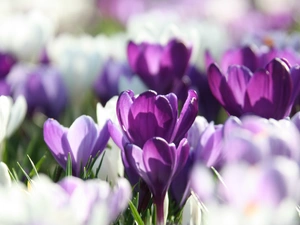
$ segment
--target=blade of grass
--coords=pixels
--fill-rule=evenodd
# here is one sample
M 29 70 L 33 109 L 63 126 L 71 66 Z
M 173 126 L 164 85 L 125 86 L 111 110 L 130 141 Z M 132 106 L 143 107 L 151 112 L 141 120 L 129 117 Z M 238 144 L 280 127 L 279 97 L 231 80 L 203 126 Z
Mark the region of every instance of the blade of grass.
M 132 202 L 131 200 L 129 203 L 129 204 L 132 214 L 134 218 L 138 225 L 144 225 L 144 223 L 141 218 L 136 208 Z

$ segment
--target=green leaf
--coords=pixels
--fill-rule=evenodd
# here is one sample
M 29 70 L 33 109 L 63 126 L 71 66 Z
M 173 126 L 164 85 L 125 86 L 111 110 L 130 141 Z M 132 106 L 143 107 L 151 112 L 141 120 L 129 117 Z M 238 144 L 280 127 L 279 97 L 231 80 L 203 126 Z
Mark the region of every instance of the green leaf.
M 136 208 L 132 202 L 131 200 L 129 203 L 129 204 L 132 214 L 134 218 L 138 225 L 144 225 L 144 223 L 141 218 Z
M 29 175 L 31 177 L 35 176 L 34 175 L 34 172 L 38 177 L 38 172 L 40 168 L 44 161 L 45 161 L 46 157 L 45 155 L 41 157 L 41 158 L 35 166 L 29 155 L 27 155 L 28 158 L 33 168 L 30 172 Z
M 71 155 L 69 152 L 68 154 L 67 166 L 66 171 L 66 176 L 72 176 L 72 162 Z
M 29 182 L 31 183 L 31 178 L 30 177 L 22 167 L 19 163 L 18 161 L 17 164 L 20 168 L 23 173 L 26 177 Z

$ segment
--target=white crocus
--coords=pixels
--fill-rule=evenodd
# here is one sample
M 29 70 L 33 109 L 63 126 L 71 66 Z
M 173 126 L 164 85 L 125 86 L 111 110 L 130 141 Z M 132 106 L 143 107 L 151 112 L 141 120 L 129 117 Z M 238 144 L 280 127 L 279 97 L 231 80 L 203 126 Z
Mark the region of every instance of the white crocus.
M 93 167 L 95 173 L 100 165 L 102 159 L 102 163 L 97 177 L 103 180 L 107 180 L 113 184 L 115 184 L 118 178 L 124 176 L 124 168 L 121 156 L 120 150 L 114 142 L 113 142 L 111 138 L 108 142 L 108 146 L 98 158 Z M 112 120 L 114 123 L 118 124 L 118 121 L 116 113 L 116 106 L 118 98 L 119 97 L 115 96 L 109 100 L 104 107 L 99 103 L 97 105 L 97 119 L 99 127 L 103 127 L 108 119 Z
M 74 104 L 82 102 L 84 95 L 81 93 L 86 93 L 91 87 L 102 66 L 103 61 L 99 52 L 95 47 L 95 42 L 94 38 L 88 35 L 77 37 L 67 34 L 63 34 L 48 44 L 47 48 L 48 54 L 50 59 L 57 67 L 61 73 L 65 83 L 69 91 L 71 99 Z
M 25 117 L 27 110 L 27 104 L 25 99 L 24 96 L 19 96 L 13 104 L 13 102 L 12 98 L 8 96 L 0 96 L 0 124 L 1 128 L 0 135 L 0 142 L 1 142 L 6 138 L 10 137 L 22 123 Z
M 55 26 L 51 20 L 43 15 L 42 13 L 36 11 L 26 14 L 22 14 L 12 15 L 0 21 L 0 48 L 2 51 L 9 52 L 13 53 L 19 59 L 27 61 L 36 61 L 38 60 L 43 49 L 47 42 L 52 38 L 54 34 Z
M 200 225 L 201 223 L 201 206 L 199 202 L 195 196 L 193 195 L 191 195 L 186 202 L 184 207 L 183 209 L 182 220 L 182 224 L 185 225 Z
M 11 180 L 8 170 L 9 172 L 7 165 L 5 163 L 1 162 L 0 163 L 0 186 L 9 187 L 11 186 Z
M 158 43 L 165 45 L 170 39 L 175 38 L 179 39 L 184 42 L 188 46 L 192 46 L 192 53 L 190 61 L 193 64 L 199 67 L 199 69 L 206 70 L 204 63 L 204 52 L 209 49 L 213 56 L 218 59 L 229 44 L 229 36 L 224 26 L 210 21 L 204 21 L 192 20 L 182 21 L 176 14 L 172 13 L 150 12 L 148 13 L 131 17 L 128 23 L 128 37 L 132 40 L 139 43 L 144 41 L 152 43 Z

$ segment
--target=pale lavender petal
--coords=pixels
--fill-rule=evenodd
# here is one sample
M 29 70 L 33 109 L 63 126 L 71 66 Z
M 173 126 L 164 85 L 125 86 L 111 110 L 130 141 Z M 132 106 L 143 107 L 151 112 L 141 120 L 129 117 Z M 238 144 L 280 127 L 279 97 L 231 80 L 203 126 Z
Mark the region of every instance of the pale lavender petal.
M 95 144 L 94 148 L 91 153 L 92 156 L 96 156 L 98 152 L 100 155 L 101 153 L 104 149 L 105 148 L 110 137 L 110 134 L 108 128 L 108 123 L 107 121 L 100 131 L 98 129 L 98 137 Z
M 134 93 L 130 90 L 129 90 L 121 93 L 118 99 L 117 103 L 116 112 L 117 110 L 117 115 L 120 125 L 121 129 L 128 135 L 128 125 L 129 127 L 128 121 L 129 111 L 134 99 Z M 129 139 L 131 138 L 129 137 L 128 137 Z
M 86 166 L 87 163 L 89 159 L 94 148 L 95 143 L 97 138 L 97 130 L 96 125 L 92 118 L 88 116 L 83 115 L 76 119 L 73 123 L 69 129 L 67 136 L 68 141 L 73 154 L 74 155 L 73 168 L 75 172 L 75 175 L 80 175 L 80 171 L 82 167 Z
M 71 176 L 72 177 L 67 177 L 62 180 L 58 183 L 64 190 L 69 196 L 71 196 L 75 189 L 80 186 L 83 185 L 83 181 L 79 178 Z
M 56 120 L 52 119 L 48 119 L 44 124 L 43 131 L 44 139 L 46 143 L 50 149 L 53 156 L 63 169 L 67 168 L 66 167 L 67 157 L 69 151 L 70 153 L 70 149 L 68 145 L 64 145 L 62 141 L 65 134 L 68 130 L 68 129 L 59 124 Z

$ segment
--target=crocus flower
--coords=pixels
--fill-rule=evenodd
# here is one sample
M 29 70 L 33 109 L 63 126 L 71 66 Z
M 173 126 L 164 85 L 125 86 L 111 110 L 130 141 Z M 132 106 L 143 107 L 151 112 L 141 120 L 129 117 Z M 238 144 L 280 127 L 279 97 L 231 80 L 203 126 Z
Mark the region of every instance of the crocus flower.
M 272 119 L 268 120 L 255 116 L 245 116 L 240 120 L 235 117 L 231 117 L 224 123 L 224 143 L 222 153 L 225 162 L 230 164 L 236 162 L 246 162 L 250 164 L 256 164 L 262 161 L 268 161 L 275 156 L 281 156 L 292 159 L 298 162 L 300 158 L 299 150 L 300 140 L 299 132 L 293 122 L 287 119 L 279 120 L 279 121 Z
M 98 154 L 102 152 L 106 146 L 109 138 L 109 134 L 107 128 L 107 124 L 100 128 L 96 125 L 91 117 L 83 115 L 76 119 L 70 127 L 71 128 L 67 128 L 59 124 L 56 120 L 52 119 L 48 119 L 44 124 L 44 139 L 54 157 L 62 168 L 66 169 L 68 154 L 70 154 L 72 162 L 72 171 L 75 176 L 79 176 L 82 168 L 86 166 L 91 156 L 93 158 Z
M 169 41 L 167 45 L 163 46 L 159 44 L 155 44 L 145 43 L 137 44 L 131 41 L 129 43 L 127 49 L 128 62 L 132 70 L 144 81 L 148 88 L 156 91 L 160 94 L 165 94 L 176 91 L 178 92 L 187 85 L 183 79 L 188 65 L 191 54 L 191 48 L 187 47 L 181 42 L 178 40 L 174 39 Z
M 117 125 L 109 122 L 109 129 L 111 136 L 114 141 L 122 151 L 122 157 L 126 172 L 133 185 L 137 182 L 136 172 L 131 170 L 131 169 L 124 154 L 124 147 L 128 142 L 136 145 L 142 149 L 145 143 L 150 139 L 154 137 L 161 137 L 169 143 L 174 143 L 178 145 L 180 141 L 184 138 L 186 134 L 193 122 L 197 114 L 198 105 L 197 100 L 197 95 L 195 91 L 190 90 L 179 117 L 178 116 L 178 104 L 176 95 L 172 93 L 167 95 L 157 95 L 157 93 L 153 91 L 148 91 L 141 94 L 137 97 L 134 97 L 134 93 L 129 90 L 121 93 L 117 103 L 117 115 L 122 132 Z
M 229 67 L 227 73 L 223 73 L 216 64 L 211 64 L 208 69 L 208 79 L 210 87 L 214 95 L 229 114 L 239 117 L 245 114 L 254 114 L 266 118 L 281 119 L 289 115 L 293 103 L 299 91 L 296 85 L 300 79 L 299 72 L 299 67 L 294 67 L 290 69 L 287 63 L 281 59 L 275 58 L 263 69 L 256 70 L 253 74 L 248 68 L 243 66 L 233 65 Z
M 106 61 L 102 70 L 96 80 L 94 84 L 94 89 L 98 98 L 104 104 L 115 95 L 119 95 L 123 91 L 132 87 L 132 90 L 136 93 L 140 93 L 147 90 L 145 86 L 138 76 L 135 76 L 131 70 L 128 64 L 111 58 Z
M 67 92 L 65 85 L 58 70 L 54 67 L 49 65 L 44 65 L 33 67 L 26 65 L 19 64 L 13 68 L 7 78 L 8 83 L 10 84 L 12 88 L 13 96 L 23 95 L 26 99 L 28 106 L 28 114 L 31 115 L 38 111 L 42 112 L 47 116 L 57 119 L 65 107 L 67 103 L 68 99 Z
M 6 164 L 2 162 L 0 162 L 0 186 L 3 186 L 7 187 L 11 186 L 11 180 L 8 170 L 9 172 L 9 170 Z
M 113 223 L 122 212 L 127 208 L 129 200 L 131 199 L 131 187 L 128 181 L 123 178 L 119 178 L 113 188 L 111 188 L 108 182 L 102 181 L 98 179 L 94 179 L 85 181 L 75 177 L 67 177 L 60 181 L 59 184 L 68 196 L 68 201 L 69 205 L 77 214 L 76 216 L 82 224 L 108 224 Z M 99 208 L 107 212 L 101 216 L 97 215 Z
M 138 146 L 133 144 L 127 144 L 125 147 L 125 154 L 129 164 L 139 175 L 147 184 L 150 190 L 153 195 L 153 200 L 157 208 L 157 212 L 158 224 L 164 224 L 164 199 L 173 178 L 183 167 L 187 160 L 189 152 L 189 147 L 187 139 L 183 138 L 176 149 L 175 143 L 169 144 L 163 139 L 159 137 L 155 137 L 148 140 L 144 145 L 142 149 Z
M 0 134 L 0 143 L 5 138 L 7 138 L 11 136 L 21 124 L 23 121 L 25 117 L 27 110 L 27 106 L 25 98 L 23 96 L 19 96 L 14 103 L 12 98 L 8 96 L 0 96 L 0 127 L 1 125 Z
M 0 79 L 1 79 L 5 78 L 7 74 L 8 74 L 12 67 L 16 62 L 15 56 L 14 58 L 11 54 L 0 52 Z
M 197 91 L 198 97 L 199 107 L 199 111 L 200 115 L 204 116 L 208 121 L 211 121 L 216 119 L 218 114 L 221 107 L 218 101 L 214 96 L 211 91 L 209 86 L 207 77 L 206 73 L 201 72 L 201 71 L 194 66 L 190 66 L 187 73 L 191 81 L 191 88 L 195 89 Z

